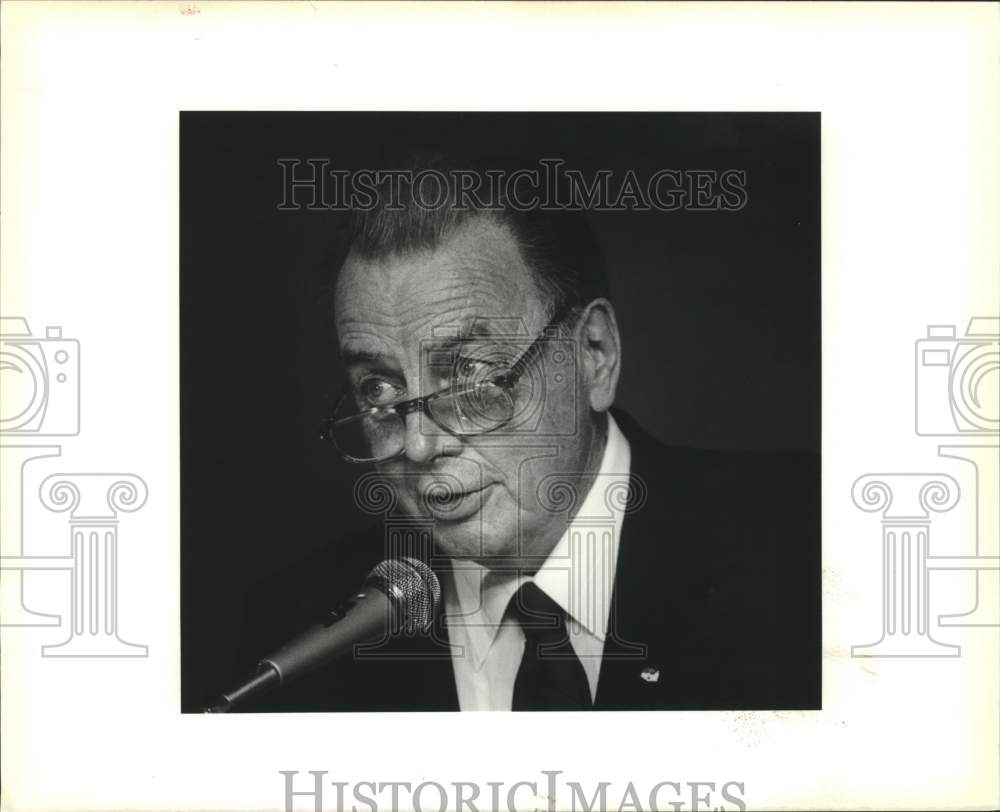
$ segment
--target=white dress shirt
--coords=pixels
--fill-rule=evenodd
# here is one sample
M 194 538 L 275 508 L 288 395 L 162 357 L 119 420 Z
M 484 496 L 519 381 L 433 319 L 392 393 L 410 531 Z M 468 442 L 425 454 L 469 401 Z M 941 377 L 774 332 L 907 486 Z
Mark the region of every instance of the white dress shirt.
M 452 560 L 451 577 L 444 580 L 445 608 L 460 710 L 511 710 L 515 680 L 526 641 L 517 619 L 504 615 L 511 597 L 524 582 L 531 580 L 566 612 L 568 636 L 588 678 L 592 701 L 596 696 L 606 630 L 609 619 L 617 557 L 630 464 L 630 447 L 613 418 L 608 414 L 608 437 L 599 471 L 579 510 L 539 570 L 532 576 L 487 569 L 469 560 Z

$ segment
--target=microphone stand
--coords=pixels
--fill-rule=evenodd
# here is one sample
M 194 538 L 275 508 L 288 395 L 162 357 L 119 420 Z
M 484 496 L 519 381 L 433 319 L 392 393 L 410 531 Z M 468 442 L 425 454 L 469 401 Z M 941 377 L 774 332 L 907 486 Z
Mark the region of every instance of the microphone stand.
M 235 689 L 223 694 L 213 703 L 203 708 L 202 713 L 228 713 L 252 697 L 261 695 L 270 691 L 281 683 L 280 674 L 273 664 L 263 660 L 254 675 Z

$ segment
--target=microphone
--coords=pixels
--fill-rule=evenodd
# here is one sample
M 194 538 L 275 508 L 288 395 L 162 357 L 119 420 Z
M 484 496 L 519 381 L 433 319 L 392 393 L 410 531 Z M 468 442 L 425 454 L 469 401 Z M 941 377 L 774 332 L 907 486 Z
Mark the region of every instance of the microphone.
M 355 645 L 376 640 L 387 632 L 410 631 L 424 631 L 430 626 L 440 601 L 441 591 L 437 577 L 427 564 L 414 558 L 404 557 L 384 560 L 372 569 L 360 590 L 337 609 L 324 622 L 314 626 L 259 661 L 254 674 L 204 709 L 208 713 L 226 713 L 350 651 Z

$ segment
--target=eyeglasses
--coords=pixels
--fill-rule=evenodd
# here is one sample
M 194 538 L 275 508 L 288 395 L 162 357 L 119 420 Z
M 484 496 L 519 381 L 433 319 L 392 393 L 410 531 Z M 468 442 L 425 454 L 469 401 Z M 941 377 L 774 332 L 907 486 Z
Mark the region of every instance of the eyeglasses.
M 352 463 L 371 463 L 384 462 L 403 455 L 405 450 L 406 416 L 416 413 L 424 414 L 443 431 L 455 437 L 477 436 L 493 432 L 509 424 L 519 411 L 517 385 L 538 356 L 545 343 L 568 314 L 563 311 L 549 322 L 526 349 L 511 362 L 503 363 L 492 357 L 472 359 L 475 368 L 471 374 L 464 370 L 456 370 L 451 362 L 451 385 L 434 393 L 394 404 L 376 406 L 354 413 L 355 399 L 349 389 L 338 398 L 332 415 L 322 421 L 321 436 L 333 445 L 345 460 Z

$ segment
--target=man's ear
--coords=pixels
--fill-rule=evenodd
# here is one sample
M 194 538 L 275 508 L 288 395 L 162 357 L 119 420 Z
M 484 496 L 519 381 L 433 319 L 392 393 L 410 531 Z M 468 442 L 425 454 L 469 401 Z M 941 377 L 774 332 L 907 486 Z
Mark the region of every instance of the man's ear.
M 591 302 L 582 313 L 577 326 L 578 340 L 582 355 L 583 386 L 591 408 L 597 412 L 603 412 L 610 408 L 614 401 L 621 365 L 621 344 L 614 308 L 607 299 L 599 298 Z

